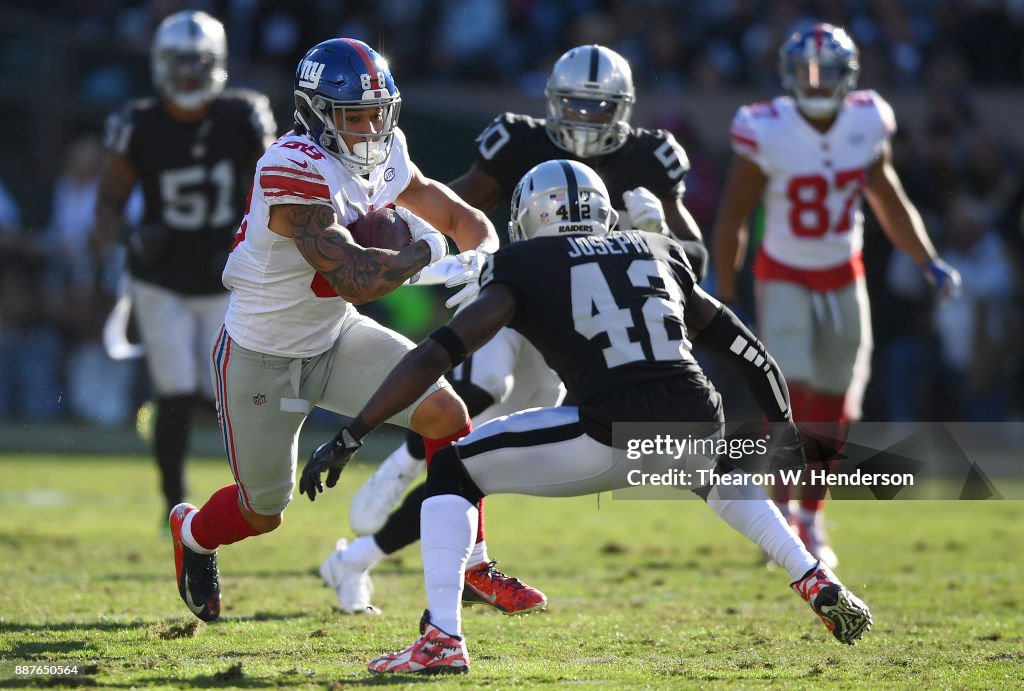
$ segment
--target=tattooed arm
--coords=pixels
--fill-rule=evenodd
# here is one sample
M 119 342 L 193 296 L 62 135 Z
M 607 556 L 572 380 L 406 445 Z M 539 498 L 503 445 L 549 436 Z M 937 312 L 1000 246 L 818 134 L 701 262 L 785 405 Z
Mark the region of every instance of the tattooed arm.
M 355 243 L 347 229 L 338 224 L 334 210 L 326 205 L 283 204 L 271 207 L 269 225 L 273 232 L 292 239 L 305 260 L 324 277 L 341 297 L 354 304 L 362 304 L 379 298 L 392 291 L 430 262 L 431 254 L 429 246 L 423 241 L 415 242 L 398 252 L 384 249 L 364 248 Z

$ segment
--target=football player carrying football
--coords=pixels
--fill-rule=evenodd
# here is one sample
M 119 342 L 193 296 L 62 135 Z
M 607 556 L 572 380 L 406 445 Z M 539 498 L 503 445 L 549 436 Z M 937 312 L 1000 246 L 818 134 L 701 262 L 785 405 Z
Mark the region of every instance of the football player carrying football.
M 858 49 L 845 31 L 824 23 L 793 34 L 780 49 L 780 74 L 789 95 L 739 108 L 729 129 L 734 155 L 714 230 L 718 298 L 729 305 L 736 300 L 736 272 L 743 259 L 747 237 L 745 223 L 760 202 L 765 207 L 765 234 L 754 264 L 758 325 L 762 337 L 786 373 L 795 421 L 812 423 L 820 443 L 808 438 L 808 461 L 823 464 L 831 462 L 842 446 L 848 421 L 858 418 L 869 369 L 872 338 L 862 255 L 863 234 L 862 195 L 866 197 L 891 242 L 907 254 L 944 298 L 959 289 L 960 275 L 937 256 L 917 211 L 907 197 L 893 166 L 889 140 L 897 128 L 892 108 L 873 90 L 854 90 L 859 70 Z M 825 487 L 808 487 L 796 515 L 791 517 L 789 488 L 777 484 L 776 500 L 784 516 L 795 520 L 801 537 L 811 553 L 833 566 L 838 562 L 826 538 L 821 510 Z
M 401 361 L 334 444 L 315 451 L 303 471 L 303 482 L 310 483 L 323 472 L 340 473 L 367 433 L 421 396 L 423 389 L 506 327 L 533 343 L 564 381 L 576 405 L 530 409 L 486 422 L 465 438 L 438 451 L 429 465 L 422 509 L 422 553 L 428 608 L 420 621 L 420 637 L 406 649 L 374 659 L 368 666 L 372 672 L 425 673 L 469 671 L 469 657 L 460 621 L 464 571 L 474 543 L 479 499 L 488 494 L 509 493 L 554 497 L 594 493 L 628 485 L 628 469 L 637 467 L 625 449 L 613 446 L 612 424 L 628 422 L 689 422 L 702 427 L 701 436 L 718 439 L 723 422 L 722 400 L 692 355 L 691 337 L 700 340 L 738 369 L 773 427 L 770 455 L 773 467 L 803 466 L 800 435 L 792 421 L 782 373 L 756 337 L 728 309 L 700 290 L 681 244 L 667 236 L 637 231 L 610 231 L 615 213 L 605 186 L 593 170 L 576 161 L 556 160 L 537 165 L 523 178 L 511 203 L 514 241 L 489 257 L 477 279 L 480 294 Z M 838 640 L 852 645 L 872 626 L 870 610 L 804 548 L 765 493 L 743 470 L 718 461 L 713 474 L 727 477 L 694 490 L 722 520 L 761 547 L 791 575 L 793 589 L 806 600 Z M 663 457 L 666 469 L 680 463 Z
M 475 163 L 449 186 L 471 205 L 488 213 L 510 200 L 517 181 L 532 167 L 547 160 L 569 157 L 589 164 L 602 175 L 626 227 L 670 234 L 683 242 L 691 263 L 702 277 L 707 258 L 699 229 L 682 202 L 689 163 L 686 154 L 669 131 L 634 128 L 629 123 L 636 96 L 630 66 L 622 56 L 605 46 L 587 45 L 570 49 L 554 64 L 545 89 L 547 114 L 545 120 L 512 113 L 501 114 L 478 136 Z M 323 566 L 323 574 L 335 573 L 334 582 L 355 582 L 384 557 L 419 539 L 419 515 L 425 486 L 416 486 L 392 514 L 388 515 L 422 470 L 423 444 L 411 434 L 405 443 L 385 460 L 371 479 L 355 494 L 350 510 L 350 525 L 361 537 L 350 545 L 343 539 Z M 560 381 L 533 346 L 512 329 L 505 329 L 449 374 L 453 386 L 466 403 L 475 424 L 530 407 L 558 406 L 565 394 Z M 544 595 L 512 579 L 500 580 L 480 532 L 470 560 L 465 595 L 468 602 L 488 602 L 507 614 L 528 611 L 544 606 Z M 462 269 L 451 258 L 425 271 L 424 282 L 441 282 Z M 343 587 L 337 591 L 342 609 L 352 609 L 350 595 L 359 593 L 356 589 Z
M 193 408 L 214 398 L 205 355 L 222 322 L 229 298 L 220 280 L 234 232 L 245 210 L 246 193 L 257 161 L 277 133 L 267 97 L 244 89 L 227 89 L 227 42 L 223 24 L 204 12 L 184 11 L 168 16 L 157 29 L 151 51 L 152 78 L 161 98 L 133 101 L 107 119 L 105 144 L 110 153 L 101 177 L 96 208 L 96 230 L 105 241 L 124 240 L 128 247 L 129 291 L 155 396 L 154 450 L 167 511 L 185 497 L 184 468 Z M 146 210 L 140 227 L 125 227 L 124 210 L 135 184 L 141 184 Z
M 219 420 L 234 481 L 214 493 L 201 509 L 180 503 L 170 513 L 179 594 L 194 614 L 207 622 L 217 618 L 221 607 L 216 548 L 276 529 L 292 497 L 299 430 L 314 405 L 351 415 L 413 344 L 402 336 L 359 314 L 352 306 L 385 295 L 446 254 L 449 246 L 439 227 L 464 249 L 498 244 L 494 229 L 483 213 L 465 204 L 445 186 L 423 176 L 408 156 L 405 137 L 397 125 L 401 98 L 386 61 L 363 42 L 339 37 L 313 46 L 297 65 L 294 84 L 295 128 L 272 144 L 257 164 L 250 198 L 222 277 L 231 294 L 222 328 L 213 345 L 212 370 Z M 465 406 L 440 377 L 390 420 L 424 435 L 427 455 L 468 433 L 471 428 Z M 392 204 L 409 226 L 414 242 L 399 252 L 355 245 L 345 226 L 370 209 Z M 330 487 L 338 478 L 334 473 L 326 479 Z

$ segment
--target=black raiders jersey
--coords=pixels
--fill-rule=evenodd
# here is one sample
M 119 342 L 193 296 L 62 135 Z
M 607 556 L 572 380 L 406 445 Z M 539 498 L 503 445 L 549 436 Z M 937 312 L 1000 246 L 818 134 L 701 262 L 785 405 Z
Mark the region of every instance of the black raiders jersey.
M 516 298 L 517 308 L 509 326 L 527 337 L 563 381 L 585 417 L 593 406 L 603 411 L 602 420 L 661 420 L 666 413 L 678 420 L 712 420 L 720 411 L 720 401 L 693 357 L 684 324 L 684 310 L 696 281 L 682 246 L 669 237 L 637 231 L 622 231 L 600 236 L 583 235 L 545 236 L 510 244 L 498 250 L 486 263 L 479 282 L 483 288 L 492 283 L 505 284 Z M 616 389 L 630 389 L 633 385 L 679 377 L 691 379 L 694 399 L 686 402 L 660 401 L 649 409 L 622 409 L 614 403 L 603 404 Z
M 267 97 L 251 90 L 228 89 L 215 99 L 205 117 L 191 124 L 175 121 L 158 98 L 133 101 L 108 118 L 105 135 L 106 148 L 126 158 L 134 168 L 143 193 L 145 208 L 142 224 L 166 230 L 157 252 L 145 262 L 130 252 L 129 269 L 134 277 L 183 294 L 209 294 L 224 291 L 220 278 L 238 225 L 243 216 L 256 162 L 277 131 Z
M 665 130 L 633 128 L 622 147 L 607 155 L 583 161 L 592 167 L 606 184 L 613 204 L 621 210 L 623 193 L 642 185 L 660 198 L 680 198 L 685 190 L 684 178 L 690 167 L 687 155 L 671 133 Z M 518 114 L 504 113 L 496 118 L 477 138 L 476 166 L 499 182 L 507 204 L 516 185 L 524 174 L 535 165 L 551 159 L 576 158 L 557 146 L 548 135 L 544 120 Z

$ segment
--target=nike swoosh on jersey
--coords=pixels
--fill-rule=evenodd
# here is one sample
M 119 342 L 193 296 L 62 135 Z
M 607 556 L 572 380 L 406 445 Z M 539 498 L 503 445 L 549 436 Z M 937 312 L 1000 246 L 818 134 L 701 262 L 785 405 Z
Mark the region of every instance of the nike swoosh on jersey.
M 300 167 L 304 169 L 308 167 L 308 161 L 303 161 L 301 162 L 293 160 L 295 159 L 288 158 L 289 161 Z

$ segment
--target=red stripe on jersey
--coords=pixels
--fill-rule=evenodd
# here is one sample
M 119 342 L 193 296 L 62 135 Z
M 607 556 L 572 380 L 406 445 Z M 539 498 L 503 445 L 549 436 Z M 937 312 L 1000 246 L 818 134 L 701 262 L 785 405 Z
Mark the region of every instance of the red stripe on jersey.
M 329 200 L 330 196 L 330 191 L 327 185 L 305 180 L 301 180 L 283 175 L 265 174 L 260 176 L 260 185 L 268 192 L 268 196 L 277 196 L 272 190 L 280 190 L 309 198 L 315 198 Z
M 732 132 L 730 134 L 731 139 L 736 143 L 745 146 L 754 150 L 758 150 L 758 143 L 755 139 Z
M 264 193 L 266 198 L 288 197 L 328 203 L 323 197 L 313 196 L 290 191 L 279 191 L 281 190 Z
M 778 117 L 778 111 L 772 101 L 765 101 L 761 102 L 753 103 L 748 106 L 751 116 L 757 118 Z
M 371 89 L 377 89 L 385 88 L 378 81 L 376 77 L 378 71 L 374 63 L 369 54 L 361 44 L 355 40 L 345 38 L 341 39 L 355 49 L 363 61 L 365 68 L 371 79 Z
M 310 288 L 317 298 L 331 298 L 340 297 L 328 281 L 321 273 L 317 272 L 311 282 Z
M 865 275 L 865 269 L 862 252 L 858 252 L 850 257 L 848 261 L 836 266 L 819 269 L 807 269 L 794 267 L 783 264 L 768 255 L 762 246 L 757 249 L 753 270 L 755 277 L 762 281 L 780 281 L 798 284 L 816 292 L 826 292 L 843 288 Z
M 287 173 L 309 178 L 316 181 L 324 181 L 324 177 L 315 172 L 280 166 L 267 166 L 261 170 L 261 176 L 268 172 Z

